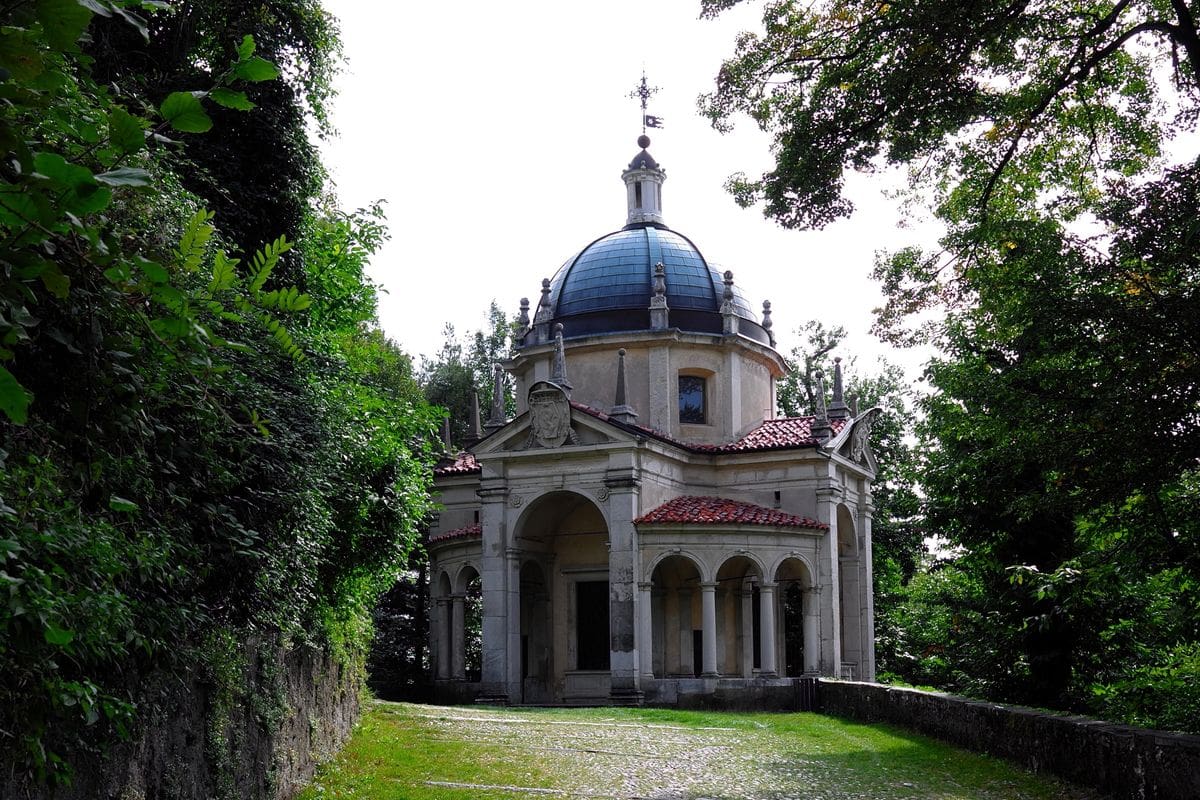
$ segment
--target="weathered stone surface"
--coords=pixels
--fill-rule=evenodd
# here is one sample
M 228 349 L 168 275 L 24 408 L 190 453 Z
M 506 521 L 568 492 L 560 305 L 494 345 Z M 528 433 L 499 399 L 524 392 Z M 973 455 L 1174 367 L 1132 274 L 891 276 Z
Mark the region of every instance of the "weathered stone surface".
M 151 800 L 156 797 L 177 800 L 205 800 L 216 797 L 233 797 L 248 800 L 284 800 L 296 794 L 312 777 L 318 764 L 333 756 L 348 736 L 359 715 L 358 682 L 327 655 L 310 649 L 250 644 L 245 647 L 246 665 L 239 694 L 248 699 L 230 709 L 226 723 L 211 731 L 215 687 L 195 677 L 183 684 L 162 679 L 160 688 L 143 691 L 156 709 L 129 742 L 117 744 L 104 752 L 71 759 L 75 774 L 71 785 L 54 791 L 0 780 L 0 797 L 13 800 Z
M 883 685 L 823 680 L 820 685 L 820 709 L 826 713 L 868 722 L 888 722 L 971 749 L 1016 762 L 1035 772 L 1047 772 L 1083 785 L 1096 787 L 1118 800 L 1194 800 L 1200 796 L 1200 737 L 1118 725 L 1086 718 L 968 699 L 951 695 Z

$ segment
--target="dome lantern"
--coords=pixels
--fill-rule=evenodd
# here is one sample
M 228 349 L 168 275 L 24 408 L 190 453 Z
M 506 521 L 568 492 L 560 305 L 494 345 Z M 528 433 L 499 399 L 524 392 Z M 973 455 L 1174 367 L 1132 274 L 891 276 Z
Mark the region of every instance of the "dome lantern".
M 627 199 L 628 211 L 626 228 L 648 225 L 665 226 L 662 214 L 662 185 L 665 180 L 665 172 L 646 149 L 650 143 L 650 138 L 643 133 L 638 139 L 638 144 L 642 149 L 634 157 L 622 175 L 627 188 Z

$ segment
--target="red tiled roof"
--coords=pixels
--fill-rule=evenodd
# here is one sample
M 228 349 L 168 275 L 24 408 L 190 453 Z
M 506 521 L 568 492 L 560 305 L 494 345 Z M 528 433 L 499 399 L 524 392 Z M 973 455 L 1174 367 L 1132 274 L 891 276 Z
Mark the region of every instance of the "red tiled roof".
M 439 476 L 446 475 L 460 475 L 477 473 L 481 471 L 481 467 L 472 453 L 464 451 L 457 454 L 454 461 L 450 464 L 436 467 L 433 471 L 435 475 Z
M 732 524 L 806 528 L 817 530 L 828 530 L 828 525 L 806 517 L 794 515 L 744 502 L 708 496 L 680 496 L 634 520 L 634 524 Z
M 709 453 L 733 453 L 818 446 L 819 442 L 812 435 L 813 416 L 768 419 L 736 441 L 720 444 L 707 444 L 681 441 L 655 429 L 636 424 L 629 424 L 623 426 L 691 451 Z M 597 418 L 615 424 L 619 424 L 605 412 L 578 402 L 571 401 L 571 407 Z M 849 420 L 831 419 L 832 436 L 837 436 Z
M 482 536 L 482 528 L 480 524 L 473 524 L 464 527 L 429 536 L 429 542 L 439 542 L 453 539 L 466 538 L 477 538 Z

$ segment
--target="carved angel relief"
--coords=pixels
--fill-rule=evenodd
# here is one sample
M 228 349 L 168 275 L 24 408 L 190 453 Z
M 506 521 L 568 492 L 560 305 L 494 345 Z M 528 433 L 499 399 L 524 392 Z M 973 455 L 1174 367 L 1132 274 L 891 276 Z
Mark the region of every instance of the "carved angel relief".
M 865 464 L 867 463 L 867 455 L 869 451 L 869 437 L 873 426 L 881 412 L 877 407 L 867 412 L 854 422 L 854 426 L 850 438 L 850 456 L 854 461 Z

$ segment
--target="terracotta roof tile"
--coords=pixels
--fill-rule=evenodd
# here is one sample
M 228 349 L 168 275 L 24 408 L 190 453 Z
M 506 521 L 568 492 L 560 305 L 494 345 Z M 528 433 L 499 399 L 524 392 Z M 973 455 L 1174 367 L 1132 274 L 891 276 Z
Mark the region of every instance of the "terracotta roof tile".
M 461 475 L 478 473 L 482 470 L 473 453 L 464 451 L 457 454 L 453 462 L 442 466 L 435 467 L 433 471 L 435 475 L 439 476 L 448 475 Z
M 732 453 L 807 447 L 813 447 L 819 444 L 813 437 L 811 430 L 814 416 L 776 418 L 766 420 L 738 440 L 722 444 L 708 444 L 682 441 L 650 427 L 635 424 L 623 425 L 628 428 L 694 452 L 713 453 Z M 572 407 L 599 419 L 617 424 L 605 411 L 572 401 Z M 831 420 L 832 436 L 837 436 L 849 420 Z
M 482 528 L 480 524 L 473 524 L 465 527 L 452 530 L 429 536 L 428 542 L 440 542 L 448 540 L 464 538 L 477 538 L 482 536 Z
M 637 525 L 668 524 L 731 524 L 805 528 L 817 530 L 829 530 L 828 525 L 806 517 L 794 515 L 744 502 L 709 496 L 680 496 L 664 504 L 635 520 Z

